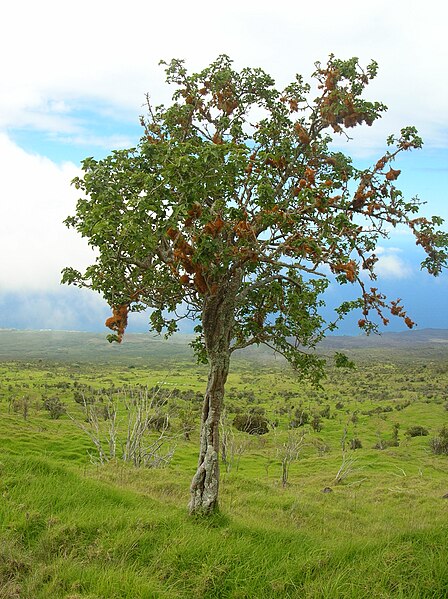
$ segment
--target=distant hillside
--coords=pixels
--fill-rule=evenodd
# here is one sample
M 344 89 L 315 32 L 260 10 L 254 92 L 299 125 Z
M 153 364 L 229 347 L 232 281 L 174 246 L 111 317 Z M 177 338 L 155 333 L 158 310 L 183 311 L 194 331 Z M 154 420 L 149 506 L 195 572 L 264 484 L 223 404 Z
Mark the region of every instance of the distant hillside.
M 75 362 L 100 362 L 149 363 L 166 359 L 171 362 L 191 361 L 193 356 L 189 343 L 193 339 L 192 335 L 176 335 L 168 340 L 148 334 L 128 334 L 121 345 L 107 343 L 105 334 L 65 331 L 41 331 L 0 329 L 0 360 L 55 360 Z M 335 351 L 342 351 L 362 359 L 411 357 L 412 358 L 448 358 L 448 329 L 424 329 L 397 333 L 385 333 L 381 335 L 361 336 L 328 336 L 319 346 L 319 352 L 330 355 Z M 273 357 L 273 352 L 263 347 L 253 347 L 236 354 L 241 358 L 268 361 Z
M 0 360 L 19 359 L 17 360 L 54 359 L 63 361 L 126 362 L 151 358 L 191 359 L 192 351 L 188 344 L 192 336 L 182 335 L 176 336 L 167 341 L 162 338 L 153 336 L 149 334 L 128 334 L 121 345 L 114 343 L 110 344 L 106 339 L 106 334 L 71 331 L 0 330 Z
M 387 332 L 380 335 L 372 335 L 368 336 L 364 335 L 354 336 L 334 336 L 328 337 L 320 344 L 324 347 L 339 349 L 344 348 L 348 349 L 363 348 L 399 348 L 408 349 L 422 347 L 437 347 L 441 344 L 448 344 L 448 329 L 424 329 L 420 330 L 416 329 L 397 333 L 391 332 Z

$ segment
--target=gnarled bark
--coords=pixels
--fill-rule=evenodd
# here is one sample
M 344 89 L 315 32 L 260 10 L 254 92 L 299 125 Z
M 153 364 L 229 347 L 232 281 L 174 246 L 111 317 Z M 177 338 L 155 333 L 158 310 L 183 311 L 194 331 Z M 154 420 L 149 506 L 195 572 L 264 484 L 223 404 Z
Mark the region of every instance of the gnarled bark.
M 230 345 L 234 320 L 235 298 L 240 281 L 239 277 L 234 276 L 227 284 L 222 286 L 215 295 L 206 299 L 203 312 L 202 324 L 205 343 L 209 364 L 209 372 L 202 412 L 198 466 L 190 487 L 191 495 L 189 507 L 191 513 L 210 513 L 216 510 L 218 506 L 219 478 L 219 423 L 223 407 L 224 391 L 229 369 L 230 355 Z

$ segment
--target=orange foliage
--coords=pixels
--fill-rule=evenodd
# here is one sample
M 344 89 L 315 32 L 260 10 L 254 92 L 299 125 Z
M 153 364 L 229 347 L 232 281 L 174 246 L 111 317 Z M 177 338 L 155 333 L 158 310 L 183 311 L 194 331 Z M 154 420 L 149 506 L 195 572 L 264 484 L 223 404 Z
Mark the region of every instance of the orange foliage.
M 348 262 L 336 264 L 331 266 L 333 273 L 344 273 L 348 281 L 353 282 L 356 280 L 356 263 L 352 260 Z
M 229 85 L 227 87 L 213 95 L 218 109 L 222 110 L 228 116 L 237 108 L 239 103 L 234 96 L 233 91 Z
M 117 332 L 117 342 L 121 343 L 128 320 L 129 304 L 123 304 L 118 306 L 113 306 L 112 309 L 113 315 L 106 320 L 105 326 L 114 331 Z
M 401 172 L 401 170 L 395 170 L 391 168 L 390 168 L 389 172 L 386 174 L 386 178 L 388 181 L 392 181 L 397 179 Z
M 304 176 L 310 185 L 314 185 L 315 181 L 315 170 L 308 166 L 307 166 L 305 170 Z
M 185 226 L 189 227 L 193 224 L 194 220 L 195 220 L 201 216 L 202 212 L 202 208 L 200 204 L 196 202 L 197 203 L 194 203 L 192 207 L 187 213 L 187 218 L 185 221 Z
M 242 238 L 246 238 L 251 236 L 253 233 L 251 225 L 245 220 L 241 220 L 234 225 L 233 229 L 238 237 Z
M 383 157 L 377 162 L 374 168 L 376 171 L 381 170 L 382 170 L 387 162 L 387 157 Z
M 414 325 L 415 327 L 415 322 L 413 322 L 407 315 L 404 319 L 405 324 L 409 327 L 407 328 L 413 328 Z
M 267 165 L 275 167 L 281 170 L 283 170 L 286 168 L 287 164 L 286 158 L 282 156 L 276 159 L 271 157 L 266 158 L 265 163 Z
M 174 241 L 179 233 L 179 231 L 175 228 L 169 227 L 167 230 L 167 234 L 170 239 Z
M 326 81 L 325 82 L 325 86 L 327 90 L 332 91 L 335 87 L 337 82 L 340 75 L 340 73 L 338 69 L 329 69 L 327 73 Z
M 297 122 L 294 126 L 294 129 L 298 136 L 301 143 L 307 145 L 310 141 L 310 137 L 305 129 L 301 124 Z
M 298 109 L 298 103 L 297 99 L 293 98 L 289 100 L 289 104 L 291 112 L 296 112 Z
M 203 266 L 193 262 L 192 257 L 194 253 L 194 249 L 177 229 L 169 228 L 167 232 L 168 237 L 173 240 L 173 261 L 170 265 L 171 270 L 176 277 L 178 277 L 182 285 L 194 284 L 199 293 L 206 294 L 209 290 L 203 270 Z M 221 217 L 217 217 L 214 221 L 212 221 L 205 226 L 203 230 L 213 235 L 217 235 L 225 224 Z M 189 218 L 199 217 L 203 210 L 197 203 L 189 212 Z M 178 266 L 180 265 L 188 274 L 179 275 Z M 194 275 L 192 281 L 189 275 Z

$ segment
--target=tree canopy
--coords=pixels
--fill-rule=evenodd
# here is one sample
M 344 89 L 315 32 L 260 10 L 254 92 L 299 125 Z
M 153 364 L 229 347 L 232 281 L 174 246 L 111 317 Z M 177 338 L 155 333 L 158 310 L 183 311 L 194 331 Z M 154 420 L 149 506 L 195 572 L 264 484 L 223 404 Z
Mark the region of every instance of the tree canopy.
M 144 132 L 137 147 L 113 152 L 101 161 L 88 157 L 82 163 L 84 174 L 73 182 L 84 193 L 66 224 L 80 232 L 99 253 L 94 264 L 83 273 L 66 267 L 62 281 L 101 292 L 114 312 L 105 324 L 114 332 L 108 340 L 121 342 L 130 312 L 151 308 L 150 329 L 172 334 L 181 318 L 195 319 L 198 336 L 194 346 L 199 358 L 209 363 L 211 369 L 224 358 L 217 391 L 210 379 L 206 395 L 215 394 L 215 411 L 204 407 L 203 421 L 219 418 L 230 354 L 252 344 L 265 344 L 284 355 L 293 365 L 315 380 L 321 375 L 322 360 L 309 350 L 351 310 L 360 309 L 359 328 L 367 332 L 375 331 L 379 323 L 387 324 L 391 315 L 402 318 L 410 329 L 415 325 L 398 299 L 388 300 L 375 285 L 378 242 L 398 226 L 408 227 L 426 254 L 422 266 L 436 276 L 447 263 L 448 234 L 438 230 L 443 221 L 438 217 L 427 218 L 419 215 L 420 200 L 405 198 L 396 185 L 401 171 L 393 166 L 398 154 L 423 146 L 414 126 L 407 127 L 387 139 L 387 150 L 367 169 L 358 169 L 350 157 L 332 147 L 334 136 L 348 137 L 350 129 L 363 124 L 370 126 L 387 109 L 383 104 L 363 99 L 363 92 L 378 70 L 374 61 L 363 70 L 357 58 L 342 61 L 331 55 L 325 65 L 316 62 L 314 74 L 319 92 L 313 100 L 310 86 L 299 74 L 284 90 L 277 90 L 273 79 L 260 68 L 234 70 L 231 59 L 224 54 L 201 72 L 189 75 L 182 59 L 165 63 L 167 83 L 176 86 L 171 106 L 155 105 L 147 96 L 147 114 L 140 119 Z M 329 322 L 322 317 L 323 294 L 331 280 L 359 288 L 358 298 L 338 306 L 334 320 Z M 211 445 L 218 451 L 214 436 Z

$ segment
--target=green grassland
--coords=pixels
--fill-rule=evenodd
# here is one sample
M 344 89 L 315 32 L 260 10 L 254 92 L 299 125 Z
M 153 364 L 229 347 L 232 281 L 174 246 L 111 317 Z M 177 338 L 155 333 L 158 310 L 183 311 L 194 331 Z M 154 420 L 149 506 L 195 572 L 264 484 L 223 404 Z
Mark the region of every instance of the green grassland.
M 109 346 L 100 335 L 0 331 L 0 598 L 34 599 L 179 598 L 413 598 L 448 598 L 448 486 L 448 456 L 431 453 L 430 442 L 448 422 L 448 346 L 444 336 L 390 337 L 383 343 L 364 344 L 348 338 L 330 341 L 322 351 L 331 355 L 331 347 L 345 349 L 356 362 L 355 370 L 334 369 L 330 360 L 322 389 L 312 388 L 279 359 L 266 352 L 247 352 L 234 360 L 228 382 L 223 433 L 226 438 L 227 460 L 221 467 L 221 512 L 208 519 L 193 519 L 187 515 L 189 484 L 195 469 L 198 440 L 198 422 L 207 369 L 196 364 L 183 338 L 168 343 L 135 335 L 120 347 Z M 128 432 L 128 416 L 146 397 L 155 416 L 169 417 L 169 427 L 150 431 L 144 439 L 148 445 L 160 441 L 157 455 L 170 457 L 140 468 L 121 459 Z M 256 435 L 234 429 L 234 418 L 247 414 L 267 420 L 268 433 Z M 109 407 L 115 409 L 116 456 L 108 460 L 111 421 Z M 102 462 L 89 434 L 97 435 L 106 454 Z M 429 435 L 413 437 L 406 433 L 415 425 L 425 428 Z M 282 460 L 291 457 L 286 484 L 282 485 Z M 55 418 L 49 407 L 62 404 L 66 412 Z M 96 409 L 98 432 L 85 418 Z M 353 439 L 362 447 L 350 449 Z M 305 412 L 309 421 L 297 422 Z

